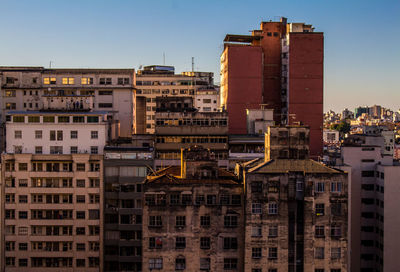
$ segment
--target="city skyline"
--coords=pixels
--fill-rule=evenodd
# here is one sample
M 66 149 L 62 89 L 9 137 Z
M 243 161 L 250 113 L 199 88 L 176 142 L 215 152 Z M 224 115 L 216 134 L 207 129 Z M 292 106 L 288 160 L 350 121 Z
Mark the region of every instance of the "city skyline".
M 261 21 L 276 20 L 283 16 L 294 22 L 306 22 L 314 25 L 317 31 L 325 32 L 325 86 L 324 111 L 339 110 L 365 104 L 371 105 L 378 104 L 395 110 L 400 107 L 395 103 L 399 97 L 394 80 L 398 68 L 394 64 L 400 60 L 400 55 L 395 51 L 400 39 L 398 34 L 400 22 L 396 15 L 400 9 L 400 4 L 395 1 L 387 1 L 383 4 L 362 1 L 322 3 L 311 1 L 299 4 L 286 1 L 278 3 L 255 1 L 248 3 L 220 1 L 215 3 L 208 2 L 190 3 L 179 1 L 166 1 L 138 2 L 114 1 L 112 5 L 105 1 L 60 1 L 56 3 L 48 1 L 41 1 L 33 3 L 29 1 L 1 1 L 4 13 L 0 20 L 3 36 L 2 51 L 0 55 L 1 65 L 38 66 L 48 67 L 51 62 L 54 68 L 71 67 L 109 67 L 134 68 L 138 69 L 140 65 L 163 64 L 165 55 L 165 64 L 175 66 L 177 71 L 191 70 L 191 58 L 195 57 L 195 70 L 215 72 L 216 82 L 219 82 L 219 64 L 223 46 L 222 41 L 226 33 L 248 34 L 249 30 L 258 28 Z

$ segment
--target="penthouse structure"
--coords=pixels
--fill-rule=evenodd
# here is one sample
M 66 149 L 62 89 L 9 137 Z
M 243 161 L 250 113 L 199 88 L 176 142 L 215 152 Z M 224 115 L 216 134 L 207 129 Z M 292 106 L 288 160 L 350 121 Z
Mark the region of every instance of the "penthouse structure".
M 149 176 L 144 184 L 145 202 L 143 212 L 143 271 L 243 271 L 243 234 L 244 218 L 242 205 L 243 201 L 243 187 L 237 180 L 235 175 L 218 167 L 214 155 L 207 150 L 198 146 L 194 146 L 182 151 L 181 166 L 172 166 L 158 171 Z
M 138 71 L 136 85 L 137 85 L 135 103 L 135 133 L 140 134 L 154 134 L 156 122 L 155 120 L 156 104 L 156 98 L 168 96 L 192 97 L 199 96 L 199 103 L 200 111 L 214 111 L 217 107 L 218 103 L 214 91 L 213 73 L 209 72 L 183 72 L 180 74 L 175 74 L 175 68 L 171 66 L 151 65 L 153 66 L 147 66 Z
M 277 125 L 284 124 L 288 125 L 301 123 L 310 127 L 310 154 L 313 158 L 321 156 L 323 147 L 322 141 L 323 107 L 323 33 L 314 31 L 313 26 L 302 23 L 288 23 L 286 18 L 281 18 L 280 22 L 261 22 L 260 30 L 253 30 L 251 35 L 237 35 L 227 34 L 224 40 L 224 50 L 221 56 L 221 106 L 228 111 L 230 120 L 236 120 L 229 123 L 229 134 L 246 134 L 246 109 L 259 109 L 260 104 L 264 104 L 266 108 L 273 109 L 274 113 L 273 119 Z
M 133 130 L 133 91 L 135 79 L 135 73 L 134 69 L 83 69 L 79 68 L 63 69 L 49 69 L 42 67 L 0 67 L 0 78 L 1 106 L 0 119 L 3 124 L 6 120 L 6 112 L 11 110 L 24 111 L 35 111 L 46 109 L 61 111 L 68 110 L 85 111 L 89 109 L 96 111 L 108 111 L 108 120 L 115 123 L 114 133 L 116 137 L 131 137 Z M 49 107 L 49 103 L 54 104 Z
M 308 130 L 303 127 L 271 127 L 266 135 L 266 155 L 264 159 L 255 159 L 237 166 L 238 174 L 244 178 L 246 200 L 245 207 L 246 220 L 245 226 L 244 271 L 313 271 L 320 272 L 325 271 L 338 272 L 348 271 L 347 234 L 347 174 L 342 171 L 327 167 L 322 164 L 308 158 Z M 304 133 L 304 137 L 299 136 Z

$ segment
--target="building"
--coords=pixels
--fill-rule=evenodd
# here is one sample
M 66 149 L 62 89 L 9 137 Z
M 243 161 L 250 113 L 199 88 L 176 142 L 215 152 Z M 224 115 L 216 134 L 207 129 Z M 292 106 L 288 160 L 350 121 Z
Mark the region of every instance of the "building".
M 4 217 L 1 226 L 2 240 L 1 247 L 2 271 L 19 271 L 23 270 L 38 271 L 50 267 L 68 271 L 101 271 L 103 259 L 103 149 L 109 138 L 111 128 L 107 112 L 95 111 L 91 109 L 91 99 L 82 106 L 80 95 L 70 95 L 63 100 L 58 97 L 49 100 L 44 94 L 40 101 L 41 109 L 26 111 L 8 111 L 5 116 L 6 134 L 6 147 L 1 159 L 2 201 L 2 213 Z M 73 106 L 65 109 L 67 101 Z
M 348 119 L 354 119 L 354 113 L 346 108 L 346 109 L 343 110 L 341 115 L 341 119 L 343 120 Z
M 258 158 L 263 158 L 265 149 L 264 150 L 265 143 L 264 134 L 260 135 L 259 133 L 255 135 L 229 135 L 229 169 L 231 170 L 235 169 L 236 164 L 246 162 L 253 159 Z
M 194 102 L 194 107 L 200 112 L 215 112 L 220 111 L 220 104 L 219 91 L 216 89 L 200 89 L 195 91 Z
M 145 202 L 143 212 L 143 271 L 223 271 L 227 270 L 244 271 L 243 254 L 244 243 L 243 236 L 244 217 L 243 212 L 243 185 L 238 182 L 235 175 L 218 167 L 217 162 L 210 151 L 198 146 L 194 146 L 182 151 L 182 157 L 181 166 L 172 166 L 161 170 L 149 176 L 144 185 Z
M 246 115 L 247 127 L 247 134 L 260 134 L 264 135 L 267 131 L 269 126 L 274 126 L 275 124 L 274 120 L 273 119 L 273 110 L 271 109 L 266 109 L 262 106 L 261 109 L 248 109 L 246 110 L 247 116 Z
M 132 143 L 121 146 L 106 146 L 104 152 L 104 225 L 104 271 L 142 271 L 142 223 L 143 191 L 142 184 L 147 175 L 151 173 L 153 165 L 153 147 L 144 147 Z
M 400 250 L 398 240 L 393 237 L 400 237 L 400 232 L 398 226 L 400 217 L 398 196 L 400 192 L 398 177 L 400 173 L 400 164 L 394 160 L 392 154 L 386 154 L 383 136 L 361 135 L 351 135 L 343 142 L 341 156 L 342 164 L 341 168 L 348 169 L 351 174 L 349 186 L 349 225 L 349 242 L 351 253 L 351 271 L 396 271 L 398 266 L 398 258 L 396 253 Z
M 244 177 L 246 201 L 245 206 L 246 221 L 245 226 L 245 250 L 244 255 L 245 271 L 348 271 L 347 240 L 347 173 L 329 167 L 308 158 L 308 153 L 303 153 L 310 137 L 305 127 L 271 127 L 266 135 L 266 151 L 266 159 L 257 159 L 237 166 L 238 174 Z M 304 133 L 305 137 L 299 136 Z M 299 154 L 305 155 L 300 158 Z
M 355 118 L 361 117 L 360 116 L 363 114 L 369 114 L 369 108 L 367 107 L 358 107 L 357 109 L 356 107 L 354 112 Z
M 157 102 L 155 136 L 155 148 L 156 152 L 155 163 L 156 170 L 171 165 L 180 165 L 182 148 L 187 148 L 193 145 L 202 145 L 203 147 L 211 150 L 218 161 L 219 166 L 224 167 L 228 167 L 228 114 L 225 112 L 199 112 L 193 106 L 193 99 L 190 97 L 158 97 Z
M 229 134 L 246 134 L 246 109 L 258 109 L 260 104 L 264 104 L 269 108 L 274 110 L 274 118 L 275 124 L 291 124 L 300 123 L 310 127 L 311 144 L 310 148 L 311 156 L 316 157 L 322 155 L 323 97 L 323 33 L 314 31 L 313 26 L 302 23 L 288 23 L 285 17 L 278 22 L 262 22 L 259 30 L 253 30 L 251 35 L 226 35 L 224 42 L 224 50 L 221 56 L 221 107 L 228 111 L 230 120 L 236 120 L 229 123 Z
M 10 110 L 27 111 L 37 111 L 48 107 L 48 103 L 52 103 L 54 108 L 60 111 L 68 109 L 85 109 L 89 108 L 95 111 L 107 111 L 109 120 L 115 123 L 115 131 L 116 137 L 131 137 L 133 130 L 133 93 L 135 78 L 135 73 L 134 69 L 83 69 L 79 68 L 63 69 L 49 69 L 42 67 L 0 67 L 0 90 L 2 98 L 1 113 L 0 119 L 3 124 L 5 122 L 6 112 Z M 70 102 L 74 99 L 74 105 Z
M 324 144 L 327 145 L 335 144 L 339 144 L 340 139 L 339 136 L 339 131 L 330 129 L 324 129 L 323 132 L 323 136 Z
M 202 89 L 207 90 L 214 89 L 213 73 L 205 72 L 184 72 L 181 74 L 175 74 L 175 68 L 172 66 L 153 65 L 144 67 L 143 69 L 138 71 L 136 84 L 137 88 L 134 109 L 135 107 L 135 117 L 134 128 L 135 134 L 155 134 L 155 124 L 156 98 L 166 96 L 194 97 L 197 91 Z M 214 103 L 215 95 L 212 95 L 212 98 L 206 97 L 203 99 L 212 99 L 211 103 L 205 103 L 210 105 L 206 107 L 208 112 L 209 107 L 213 110 L 217 103 Z

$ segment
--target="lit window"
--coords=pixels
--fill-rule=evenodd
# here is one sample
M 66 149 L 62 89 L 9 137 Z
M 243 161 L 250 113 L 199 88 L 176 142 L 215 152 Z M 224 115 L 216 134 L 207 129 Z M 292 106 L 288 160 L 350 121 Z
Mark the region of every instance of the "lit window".
M 81 84 L 84 85 L 89 85 L 93 84 L 93 78 L 85 77 L 86 78 L 81 78 Z
M 66 85 L 70 85 L 74 84 L 74 79 L 73 77 L 70 77 L 66 78 L 62 78 L 62 84 Z

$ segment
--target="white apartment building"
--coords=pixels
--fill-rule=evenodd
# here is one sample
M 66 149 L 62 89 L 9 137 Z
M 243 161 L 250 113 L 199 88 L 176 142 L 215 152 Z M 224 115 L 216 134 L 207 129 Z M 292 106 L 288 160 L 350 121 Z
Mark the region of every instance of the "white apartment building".
M 1 254 L 2 271 L 41 271 L 45 270 L 68 271 L 102 271 L 103 211 L 103 150 L 108 138 L 108 129 L 107 112 L 86 111 L 79 106 L 65 111 L 58 98 L 48 104 L 52 110 L 44 109 L 36 111 L 11 111 L 6 113 L 6 153 L 2 153 L 1 166 L 2 215 L 1 228 L 2 239 L 0 248 Z M 69 97 L 71 103 L 80 102 L 81 96 Z
M 36 111 L 47 107 L 47 100 L 42 98 L 46 97 L 51 100 L 58 100 L 62 103 L 65 103 L 65 108 L 69 107 L 72 109 L 88 109 L 98 111 L 107 111 L 109 120 L 114 122 L 118 128 L 118 134 L 122 137 L 129 137 L 132 135 L 133 119 L 133 92 L 135 80 L 135 73 L 134 69 L 83 69 L 79 68 L 63 69 L 47 69 L 43 67 L 0 67 L 0 84 L 1 104 L 0 119 L 2 123 L 5 122 L 6 112 L 11 110 L 26 111 Z M 79 97 L 79 102 L 74 104 L 67 103 L 70 99 Z
M 219 111 L 220 107 L 220 104 L 219 91 L 215 89 L 201 89 L 195 91 L 194 102 L 194 107 L 200 112 L 215 112 Z
M 102 154 L 108 135 L 107 112 L 54 112 L 32 111 L 27 112 L 19 111 L 13 111 L 8 113 L 6 120 L 6 141 L 7 145 L 6 149 L 6 153 L 11 154 L 18 154 L 22 153 L 35 154 L 76 154 L 80 153 L 93 154 Z
M 352 135 L 344 141 L 342 148 L 342 169 L 347 170 L 351 173 L 349 184 L 349 253 L 351 271 L 379 271 L 383 272 L 398 271 L 398 258 L 397 254 L 400 250 L 400 245 L 398 237 L 400 237 L 400 215 L 399 206 L 400 184 L 398 178 L 400 174 L 400 162 L 393 160 L 392 154 L 386 154 L 386 148 L 381 144 L 385 141 L 382 136 Z

